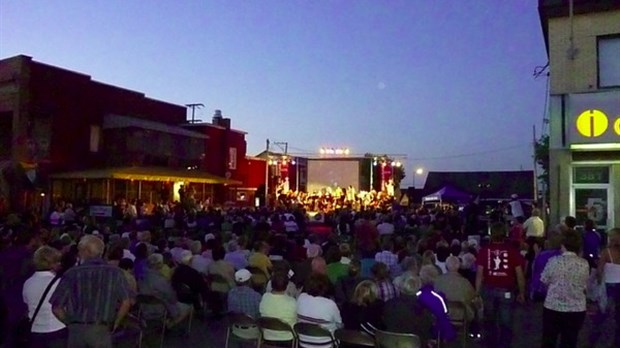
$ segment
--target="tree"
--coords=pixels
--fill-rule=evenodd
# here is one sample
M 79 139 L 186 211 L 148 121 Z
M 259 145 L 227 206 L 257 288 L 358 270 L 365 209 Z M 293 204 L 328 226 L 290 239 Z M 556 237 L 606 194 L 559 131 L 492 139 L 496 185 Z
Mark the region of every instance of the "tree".
M 539 174 L 537 179 L 543 183 L 546 191 L 546 196 L 549 197 L 549 166 L 549 135 L 542 135 L 535 145 L 535 156 L 536 162 L 543 171 Z

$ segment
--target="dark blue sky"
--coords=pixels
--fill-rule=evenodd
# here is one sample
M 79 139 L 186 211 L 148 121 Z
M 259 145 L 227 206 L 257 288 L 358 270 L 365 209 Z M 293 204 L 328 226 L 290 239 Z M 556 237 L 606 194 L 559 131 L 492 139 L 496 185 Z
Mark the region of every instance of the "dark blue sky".
M 26 53 L 36 60 L 89 74 L 97 80 L 144 92 L 149 96 L 179 104 L 202 101 L 207 107 L 197 115 L 210 121 L 213 109 L 222 109 L 236 128 L 250 132 L 247 139 L 251 155 L 263 149 L 266 138 L 287 142 L 295 152 L 315 152 L 322 146 L 347 146 L 354 152 L 406 153 L 409 176 L 412 167 L 449 170 L 489 170 L 531 168 L 532 124 L 541 127 L 547 80 L 532 78 L 533 69 L 547 61 L 535 0 L 504 1 L 490 0 L 462 1 L 407 0 L 403 1 L 291 1 L 280 0 L 222 1 L 14 1 L 0 0 L 0 58 Z M 461 157 L 457 155 L 484 152 L 483 155 Z

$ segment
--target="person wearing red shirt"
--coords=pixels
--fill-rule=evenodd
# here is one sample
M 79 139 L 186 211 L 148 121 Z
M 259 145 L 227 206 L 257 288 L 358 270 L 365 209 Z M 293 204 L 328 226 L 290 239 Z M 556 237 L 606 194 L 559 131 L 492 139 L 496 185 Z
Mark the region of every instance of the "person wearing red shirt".
M 476 291 L 484 300 L 485 339 L 490 347 L 510 347 L 512 336 L 513 308 L 515 299 L 520 303 L 525 303 L 525 294 L 524 259 L 516 248 L 506 241 L 507 229 L 505 223 L 494 223 L 491 228 L 491 240 L 489 245 L 482 248 L 479 253 L 477 258 Z

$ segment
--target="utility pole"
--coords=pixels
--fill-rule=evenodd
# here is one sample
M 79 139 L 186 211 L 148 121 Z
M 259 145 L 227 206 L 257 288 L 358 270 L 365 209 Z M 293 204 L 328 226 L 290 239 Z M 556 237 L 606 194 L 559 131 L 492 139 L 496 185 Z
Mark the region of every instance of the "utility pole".
M 533 198 L 537 205 L 538 203 L 538 179 L 537 160 L 536 153 L 537 145 L 536 132 L 536 128 L 534 124 L 533 127 L 533 174 L 534 178 L 533 185 L 534 194 Z M 544 201 L 543 204 L 544 206 Z
M 195 123 L 195 110 L 204 107 L 204 104 L 200 103 L 192 103 L 184 105 L 192 110 L 191 115 L 191 123 Z M 198 121 L 200 121 L 199 119 Z

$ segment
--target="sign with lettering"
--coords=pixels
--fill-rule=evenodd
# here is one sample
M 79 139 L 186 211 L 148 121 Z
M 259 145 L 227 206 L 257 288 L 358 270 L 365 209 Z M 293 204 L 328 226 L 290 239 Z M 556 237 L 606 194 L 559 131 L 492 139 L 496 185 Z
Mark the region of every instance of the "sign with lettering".
M 587 144 L 620 143 L 620 91 L 606 91 L 605 92 L 574 94 L 568 95 L 568 106 L 567 110 L 568 114 L 567 131 L 569 144 Z
M 578 167 L 574 167 L 573 183 L 580 184 L 605 184 L 609 183 L 609 167 L 604 166 L 600 167 L 584 167 L 580 166 Z
M 91 205 L 89 208 L 89 212 L 91 217 L 112 217 L 113 209 L 114 208 L 110 205 Z

